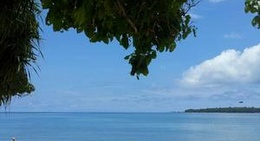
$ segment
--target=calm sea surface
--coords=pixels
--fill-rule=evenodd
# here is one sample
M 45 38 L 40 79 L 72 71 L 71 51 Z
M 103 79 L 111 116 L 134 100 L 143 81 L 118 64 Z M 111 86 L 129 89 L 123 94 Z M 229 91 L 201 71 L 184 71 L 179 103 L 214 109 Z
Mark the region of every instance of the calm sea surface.
M 175 113 L 0 113 L 0 141 L 10 141 L 11 137 L 16 137 L 17 141 L 260 141 L 260 114 L 209 114 Z

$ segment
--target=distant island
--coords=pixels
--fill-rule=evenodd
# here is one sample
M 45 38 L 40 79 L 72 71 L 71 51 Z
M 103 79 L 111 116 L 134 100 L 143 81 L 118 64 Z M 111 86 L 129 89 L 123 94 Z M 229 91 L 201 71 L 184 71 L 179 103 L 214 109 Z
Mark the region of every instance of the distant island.
M 225 107 L 221 108 L 221 107 L 219 108 L 213 108 L 197 109 L 188 109 L 184 111 L 187 113 L 260 113 L 260 108 L 250 107 Z

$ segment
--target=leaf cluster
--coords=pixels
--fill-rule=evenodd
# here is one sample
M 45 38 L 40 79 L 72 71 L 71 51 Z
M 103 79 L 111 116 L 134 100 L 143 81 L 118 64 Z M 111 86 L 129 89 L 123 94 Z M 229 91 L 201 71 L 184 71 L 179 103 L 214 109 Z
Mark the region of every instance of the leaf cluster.
M 252 25 L 258 28 L 259 30 L 260 28 L 260 0 L 246 0 L 245 3 L 245 12 L 248 13 L 256 14 L 252 20 Z
M 146 75 L 149 73 L 148 68 L 151 61 L 156 58 L 158 52 L 173 51 L 176 46 L 176 42 L 186 38 L 192 31 L 195 35 L 195 27 L 191 25 L 191 17 L 187 13 L 191 7 L 196 5 L 195 0 L 118 0 L 42 0 L 42 7 L 49 10 L 46 19 L 46 24 L 53 26 L 54 31 L 65 31 L 72 27 L 78 32 L 84 32 L 91 42 L 100 42 L 109 43 L 114 40 L 117 40 L 123 48 L 128 49 L 131 45 L 134 49 L 134 52 L 124 58 L 132 65 L 131 75 L 136 75 L 138 79 L 140 74 Z
M 38 44 L 39 39 L 40 39 L 38 30 L 39 30 L 38 22 L 36 19 L 36 15 L 39 11 L 39 10 L 34 0 L 8 0 L 0 3 L 0 20 L 1 18 L 0 27 L 0 61 L 1 65 L 0 70 L 0 106 L 9 102 L 10 102 L 12 96 L 21 96 L 27 93 L 34 91 L 34 86 L 29 82 L 30 74 L 28 69 L 34 64 L 37 58 L 36 51 L 39 51 Z

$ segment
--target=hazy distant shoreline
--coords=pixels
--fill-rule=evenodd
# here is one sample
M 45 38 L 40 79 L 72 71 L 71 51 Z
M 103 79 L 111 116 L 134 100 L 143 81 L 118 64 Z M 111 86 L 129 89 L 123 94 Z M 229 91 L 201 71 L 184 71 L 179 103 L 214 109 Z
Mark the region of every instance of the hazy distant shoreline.
M 187 113 L 260 113 L 260 108 L 250 107 L 220 107 L 218 108 L 212 108 L 196 109 L 188 109 L 184 111 Z

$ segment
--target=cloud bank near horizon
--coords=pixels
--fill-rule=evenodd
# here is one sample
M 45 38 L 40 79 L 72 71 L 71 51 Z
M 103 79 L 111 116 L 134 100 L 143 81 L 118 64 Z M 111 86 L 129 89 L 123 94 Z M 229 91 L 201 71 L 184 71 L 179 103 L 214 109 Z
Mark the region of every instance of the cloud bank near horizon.
M 181 84 L 188 86 L 210 86 L 231 84 L 235 83 L 242 84 L 255 84 L 260 82 L 260 74 L 259 76 L 260 68 L 260 44 L 244 49 L 242 52 L 234 49 L 225 50 L 219 55 L 211 59 L 209 59 L 195 66 L 190 67 L 187 71 L 183 73 L 183 76 L 181 80 Z

